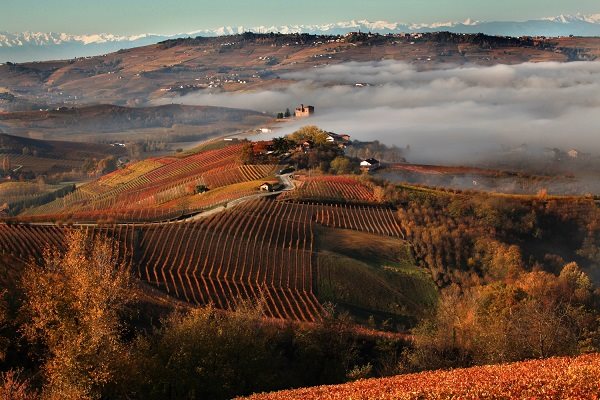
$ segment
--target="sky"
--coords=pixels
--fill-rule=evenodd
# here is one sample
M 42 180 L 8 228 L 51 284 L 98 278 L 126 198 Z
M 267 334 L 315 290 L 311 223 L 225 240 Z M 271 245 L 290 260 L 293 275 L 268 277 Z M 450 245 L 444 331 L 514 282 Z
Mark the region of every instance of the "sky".
M 478 0 L 304 0 L 297 1 L 279 0 L 180 0 L 176 1 L 160 0 L 2 0 L 0 7 L 0 31 L 11 32 L 63 32 L 72 34 L 107 33 L 126 35 L 145 33 L 170 34 L 181 33 L 224 26 L 250 26 L 330 23 L 354 19 L 385 20 L 393 22 L 422 23 L 453 21 L 462 21 L 468 18 L 484 21 L 519 21 L 563 14 L 587 14 L 600 13 L 600 5 L 597 0 L 507 0 L 490 2 Z

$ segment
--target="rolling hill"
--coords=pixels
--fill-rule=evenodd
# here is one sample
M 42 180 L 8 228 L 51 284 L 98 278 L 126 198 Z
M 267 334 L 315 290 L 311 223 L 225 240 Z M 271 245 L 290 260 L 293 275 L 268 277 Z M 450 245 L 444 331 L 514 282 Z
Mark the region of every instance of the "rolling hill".
M 308 388 L 251 396 L 251 400 L 306 399 L 326 399 L 330 400 L 345 399 L 399 399 L 451 399 L 455 398 L 466 399 L 574 399 L 597 399 L 600 395 L 600 354 L 592 354 L 571 358 L 556 358 L 454 370 L 426 372 L 386 378 L 362 380 L 342 385 Z
M 447 33 L 440 33 L 383 35 L 359 33 L 342 36 L 295 34 L 260 34 L 248 33 L 211 38 L 205 37 L 172 39 L 156 44 L 124 50 L 100 56 L 58 61 L 0 65 L 0 91 L 7 99 L 0 104 L 4 109 L 43 108 L 43 103 L 52 107 L 104 103 L 126 105 L 141 105 L 200 91 L 231 91 L 281 87 L 294 82 L 281 78 L 286 73 L 331 64 L 355 61 L 399 60 L 414 63 L 425 69 L 442 63 L 491 65 L 543 61 L 569 61 L 594 59 L 600 55 L 600 38 L 560 38 L 542 39 L 497 37 L 480 34 L 463 35 Z
M 40 157 L 53 159 L 82 161 L 87 158 L 94 159 L 101 159 L 110 156 L 118 156 L 123 155 L 127 152 L 123 148 L 104 144 L 50 140 L 42 140 L 5 134 L 0 133 L 0 154 L 22 154 L 25 147 L 32 153 L 34 152 Z
M 278 32 L 287 34 L 298 33 L 337 35 L 342 35 L 358 31 L 385 34 L 432 32 L 443 30 L 456 33 L 482 33 L 490 35 L 511 36 L 548 36 L 552 37 L 573 35 L 578 36 L 600 36 L 600 15 L 577 15 L 567 15 L 523 21 L 475 21 L 470 19 L 460 22 L 409 23 L 382 21 L 354 20 L 322 24 L 303 24 L 276 26 L 223 26 L 211 29 L 203 29 L 181 34 L 163 35 L 145 33 L 127 36 L 106 33 L 78 35 L 50 32 L 0 32 L 0 61 L 21 62 L 51 60 L 100 55 L 124 49 L 152 44 L 169 39 L 201 35 L 209 37 L 240 34 L 246 32 L 262 33 L 269 32 Z
M 168 142 L 195 141 L 240 130 L 252 129 L 271 120 L 271 117 L 254 111 L 215 107 L 176 105 L 172 104 L 152 107 L 127 107 L 105 104 L 80 107 L 63 107 L 45 110 L 0 113 L 0 129 L 15 135 L 45 139 L 55 139 L 94 142 L 138 141 L 151 140 Z

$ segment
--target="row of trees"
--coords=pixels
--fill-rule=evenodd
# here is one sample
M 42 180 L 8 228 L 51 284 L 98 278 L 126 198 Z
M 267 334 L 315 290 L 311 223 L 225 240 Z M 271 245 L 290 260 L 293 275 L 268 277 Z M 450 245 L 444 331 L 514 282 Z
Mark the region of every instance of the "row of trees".
M 277 115 L 277 119 L 291 118 L 291 113 L 289 109 L 290 108 L 286 108 L 285 112 L 278 112 Z

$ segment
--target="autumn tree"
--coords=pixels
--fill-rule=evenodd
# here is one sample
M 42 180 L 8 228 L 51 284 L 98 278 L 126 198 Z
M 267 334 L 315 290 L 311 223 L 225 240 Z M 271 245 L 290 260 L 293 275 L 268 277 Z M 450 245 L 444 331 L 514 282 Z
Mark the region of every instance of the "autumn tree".
M 240 162 L 243 164 L 247 165 L 254 164 L 255 162 L 255 157 L 254 146 L 252 142 L 248 142 L 243 145 L 243 146 L 240 152 Z
M 6 155 L 3 157 L 2 168 L 5 173 L 6 173 L 10 172 L 11 166 L 11 164 L 10 159 L 8 155 Z
M 114 156 L 110 156 L 103 159 L 98 162 L 96 170 L 97 170 L 97 173 L 104 174 L 112 172 L 116 170 L 117 168 L 117 160 Z
M 122 332 L 120 313 L 131 298 L 129 271 L 118 263 L 112 242 L 105 240 L 90 241 L 82 231 L 77 230 L 67 234 L 65 252 L 46 249 L 41 265 L 32 262 L 28 266 L 22 279 L 25 296 L 22 312 L 27 318 L 22 331 L 28 340 L 42 344 L 47 350 L 42 370 L 45 381 L 44 396 L 50 399 L 75 399 L 96 398 L 100 396 L 103 386 L 115 379 L 115 369 L 126 350 L 120 339 Z
M 566 265 L 558 276 L 542 271 L 526 272 L 487 284 L 459 289 L 457 285 L 444 290 L 435 316 L 422 322 L 415 332 L 415 345 L 413 350 L 407 353 L 405 362 L 413 369 L 430 369 L 516 361 L 531 358 L 545 358 L 553 356 L 578 354 L 582 352 L 597 351 L 600 345 L 600 314 L 594 304 L 599 300 L 588 277 L 574 262 Z
M 302 127 L 288 136 L 291 140 L 296 142 L 301 141 L 308 140 L 312 141 L 316 145 L 322 145 L 327 143 L 327 132 L 326 132 L 316 126 L 310 125 Z
M 346 157 L 342 156 L 338 156 L 331 161 L 330 165 L 330 169 L 337 174 L 346 174 L 350 172 L 350 159 Z
M 30 381 L 20 376 L 19 372 L 10 371 L 0 373 L 0 398 L 6 400 L 36 400 L 40 398 L 37 392 L 33 391 L 30 387 Z
M 165 320 L 163 327 L 151 337 L 141 337 L 135 346 L 136 371 L 140 374 L 136 380 L 138 387 L 135 392 L 144 393 L 143 398 L 149 399 L 218 398 L 231 398 L 238 394 L 249 393 L 255 391 L 266 390 L 276 384 L 277 366 L 278 359 L 274 356 L 271 346 L 276 331 L 262 321 L 263 315 L 261 306 L 243 302 L 237 309 L 228 313 L 224 313 L 211 307 L 197 308 L 185 313 L 175 313 Z

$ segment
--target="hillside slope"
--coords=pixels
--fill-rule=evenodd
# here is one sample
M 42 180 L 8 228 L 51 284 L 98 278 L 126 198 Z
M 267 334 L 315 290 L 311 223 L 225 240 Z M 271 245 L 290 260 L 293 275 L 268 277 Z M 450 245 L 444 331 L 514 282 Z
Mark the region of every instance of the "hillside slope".
M 0 133 L 0 154 L 22 154 L 24 148 L 28 148 L 30 152 L 36 152 L 36 156 L 45 158 L 84 161 L 87 158 L 92 158 L 100 159 L 109 156 L 116 156 L 123 155 L 127 152 L 121 147 L 112 146 L 105 144 L 88 143 L 52 140 L 41 140 L 5 134 Z
M 448 371 L 437 371 L 397 376 L 389 378 L 361 380 L 347 384 L 302 389 L 250 396 L 251 400 L 308 399 L 325 399 L 329 400 L 346 399 L 382 399 L 510 399 L 598 399 L 600 395 L 600 354 L 592 354 L 573 358 L 556 358 L 515 363 L 511 364 L 478 367 Z
M 415 64 L 426 69 L 445 63 L 492 65 L 544 61 L 555 61 L 559 62 L 596 59 L 600 54 L 600 38 L 562 38 L 539 40 L 485 36 L 481 34 L 462 35 L 441 32 L 415 37 L 400 35 L 383 36 L 362 33 L 342 36 L 295 34 L 245 34 L 212 38 L 175 39 L 152 45 L 125 50 L 101 56 L 59 61 L 0 65 L 0 94 L 8 92 L 6 104 L 0 103 L 0 107 L 7 109 L 18 109 L 20 103 L 36 109 L 31 104 L 79 104 L 103 103 L 140 105 L 159 98 L 169 98 L 205 89 L 231 91 L 261 88 L 275 88 L 289 83 L 281 76 L 285 73 L 351 61 L 397 60 Z
M 172 104 L 152 107 L 127 107 L 104 104 L 79 107 L 64 107 L 46 110 L 0 113 L 0 130 L 17 135 L 41 138 L 85 141 L 132 140 L 148 139 L 166 141 L 174 141 L 201 138 L 208 134 L 221 134 L 242 129 L 250 129 L 268 121 L 270 117 L 254 111 L 217 107 L 176 105 Z

